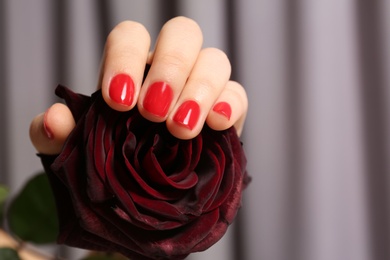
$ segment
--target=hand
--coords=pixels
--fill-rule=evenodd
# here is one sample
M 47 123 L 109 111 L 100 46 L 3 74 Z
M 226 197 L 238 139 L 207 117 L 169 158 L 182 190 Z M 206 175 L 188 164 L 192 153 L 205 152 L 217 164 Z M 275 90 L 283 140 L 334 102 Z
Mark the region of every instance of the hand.
M 201 130 L 205 122 L 212 128 L 216 130 L 224 130 L 234 125 L 239 135 L 242 130 L 247 110 L 248 103 L 245 91 L 239 83 L 230 80 L 231 66 L 227 56 L 220 50 L 213 48 L 201 49 L 203 37 L 200 27 L 193 20 L 183 17 L 172 18 L 161 29 L 154 51 L 150 51 L 150 36 L 144 26 L 138 23 L 130 21 L 123 22 L 117 25 L 108 36 L 104 52 L 99 82 L 103 97 L 110 107 L 119 111 L 128 111 L 137 105 L 140 112 L 146 119 L 156 122 L 166 122 L 167 127 L 174 136 L 181 139 L 190 139 L 196 136 Z M 67 137 L 75 125 L 72 115 L 66 105 L 58 103 L 52 106 L 45 112 L 34 118 L 30 127 L 30 137 L 33 144 L 39 153 L 48 154 L 55 154 L 59 153 Z M 142 82 L 146 63 L 152 65 L 144 82 Z

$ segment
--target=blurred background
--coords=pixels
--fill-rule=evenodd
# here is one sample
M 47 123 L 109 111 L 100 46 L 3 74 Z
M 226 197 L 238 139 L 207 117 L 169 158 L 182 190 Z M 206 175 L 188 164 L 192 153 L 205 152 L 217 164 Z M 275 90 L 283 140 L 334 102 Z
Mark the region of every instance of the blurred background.
M 248 94 L 250 107 L 244 132 L 242 137 L 248 158 L 248 170 L 254 179 L 244 194 L 243 207 L 236 222 L 221 241 L 207 252 L 191 255 L 190 260 L 222 259 L 227 260 L 347 260 L 390 259 L 390 13 L 390 1 L 373 0 L 369 1 L 255 0 L 142 0 L 81 0 L 34 0 L 0 0 L 0 182 L 8 184 L 16 192 L 30 176 L 42 169 L 28 136 L 28 130 L 31 119 L 56 101 L 53 89 L 60 83 L 87 95 L 96 89 L 100 59 L 107 34 L 119 22 L 127 19 L 139 21 L 148 28 L 154 41 L 163 23 L 173 16 L 182 15 L 195 19 L 203 29 L 206 47 L 218 47 L 228 54 L 233 65 L 233 78 L 244 85 Z M 71 258 L 72 252 L 61 252 Z

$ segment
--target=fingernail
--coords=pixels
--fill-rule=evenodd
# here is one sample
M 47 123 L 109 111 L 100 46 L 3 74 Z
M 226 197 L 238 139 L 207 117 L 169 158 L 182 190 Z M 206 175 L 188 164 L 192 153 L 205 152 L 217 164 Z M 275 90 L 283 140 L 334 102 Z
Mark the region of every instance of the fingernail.
M 46 135 L 49 139 L 54 139 L 54 136 L 52 131 L 49 127 L 47 123 L 47 114 L 49 113 L 45 112 L 43 119 L 43 128 Z
M 156 115 L 160 117 L 165 117 L 168 112 L 171 103 L 173 98 L 173 92 L 171 88 L 167 83 L 163 82 L 157 82 L 151 85 L 150 85 L 145 96 L 143 103 L 143 107 L 150 113 Z
M 198 120 L 200 113 L 200 108 L 196 101 L 189 100 L 189 101 L 184 102 L 178 109 L 173 119 L 175 122 L 191 130 L 194 128 Z
M 124 105 L 129 106 L 131 105 L 133 101 L 134 91 L 134 83 L 130 76 L 126 74 L 119 74 L 114 77 L 111 80 L 109 87 L 109 95 L 112 100 L 117 103 L 120 104 Z
M 231 114 L 232 113 L 231 106 L 226 102 L 220 102 L 216 104 L 215 105 L 212 110 L 224 116 L 229 120 L 230 120 Z

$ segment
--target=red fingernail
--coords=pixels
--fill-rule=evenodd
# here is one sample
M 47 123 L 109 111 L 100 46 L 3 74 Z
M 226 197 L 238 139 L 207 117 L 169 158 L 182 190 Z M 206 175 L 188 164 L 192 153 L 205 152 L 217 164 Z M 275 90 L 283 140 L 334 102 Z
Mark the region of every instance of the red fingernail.
M 52 130 L 50 129 L 47 123 L 47 113 L 48 115 L 47 111 L 44 115 L 43 120 L 43 128 L 47 137 L 50 139 L 53 139 L 54 137 Z
M 212 110 L 224 116 L 229 120 L 230 120 L 231 114 L 232 113 L 231 106 L 226 102 L 220 102 L 216 104 L 215 105 Z
M 112 79 L 110 83 L 109 90 L 109 95 L 112 100 L 117 103 L 120 104 L 124 105 L 129 106 L 132 104 L 134 93 L 134 83 L 130 76 L 126 74 L 119 74 L 112 78 Z
M 198 104 L 194 101 L 191 100 L 184 102 L 178 109 L 173 119 L 175 122 L 191 130 L 194 128 L 198 120 L 200 113 L 200 108 Z
M 173 92 L 171 88 L 167 83 L 163 82 L 157 82 L 149 86 L 143 102 L 143 107 L 150 113 L 161 117 L 165 117 L 168 112 L 171 103 L 173 98 Z

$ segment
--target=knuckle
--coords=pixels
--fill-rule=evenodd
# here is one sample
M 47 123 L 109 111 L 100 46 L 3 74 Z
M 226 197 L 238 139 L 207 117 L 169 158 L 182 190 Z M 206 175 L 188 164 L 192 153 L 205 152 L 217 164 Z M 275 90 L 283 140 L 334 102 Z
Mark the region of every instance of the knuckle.
M 165 27 L 170 27 L 172 26 L 176 28 L 179 27 L 187 31 L 193 32 L 198 31 L 200 32 L 201 30 L 199 24 L 194 20 L 190 18 L 182 16 L 178 16 L 178 17 L 173 18 L 167 22 L 164 26 Z
M 239 83 L 235 81 L 229 81 L 226 87 L 226 90 L 231 92 L 233 97 L 234 95 L 239 101 L 242 106 L 244 111 L 247 111 L 248 107 L 248 99 L 247 94 L 244 87 Z
M 231 69 L 231 64 L 229 59 L 226 53 L 218 48 L 210 47 L 211 48 L 206 48 L 202 50 L 202 55 L 205 55 L 209 56 L 212 61 L 216 63 L 216 66 L 225 68 L 225 69 L 230 71 Z
M 226 87 L 228 89 L 239 94 L 240 95 L 246 95 L 245 89 L 244 88 L 241 84 L 236 81 L 229 81 Z
M 203 34 L 201 29 L 197 22 L 189 18 L 181 16 L 172 19 L 165 23 L 161 31 L 162 33 L 169 32 L 174 32 L 175 34 L 179 39 L 194 40 L 202 42 L 203 40 Z
M 199 97 L 206 98 L 219 96 L 222 90 L 223 90 L 223 86 L 220 81 L 212 77 L 199 77 L 199 78 L 193 80 L 193 85 L 196 89 L 196 92 Z
M 121 32 L 132 31 L 146 31 L 146 29 L 143 24 L 133 21 L 127 20 L 119 23 L 115 26 L 113 30 L 114 32 L 117 31 Z
M 218 95 L 216 94 L 220 92 L 220 89 L 218 88 L 218 84 L 211 79 L 209 78 L 199 78 L 196 83 L 197 89 L 197 93 L 201 96 L 207 97 L 211 95 L 213 96 Z
M 165 53 L 165 54 L 161 56 L 161 59 L 164 64 L 168 66 L 181 66 L 186 63 L 187 58 L 185 54 L 185 53 L 178 51 L 173 51 L 171 52 Z
M 107 37 L 107 40 L 106 45 L 110 46 L 111 45 L 119 40 L 124 38 L 124 36 L 129 35 L 136 35 L 138 39 L 139 38 L 143 39 L 144 37 L 149 38 L 151 38 L 150 37 L 146 28 L 141 23 L 133 21 L 127 20 L 119 23 L 114 27 Z
M 188 55 L 187 55 L 183 52 L 177 51 L 166 53 L 160 57 L 160 61 L 171 71 L 173 71 L 177 73 L 187 73 L 191 65 L 190 66 Z

